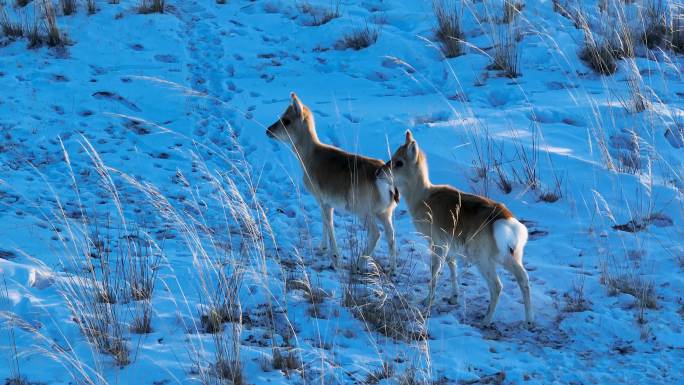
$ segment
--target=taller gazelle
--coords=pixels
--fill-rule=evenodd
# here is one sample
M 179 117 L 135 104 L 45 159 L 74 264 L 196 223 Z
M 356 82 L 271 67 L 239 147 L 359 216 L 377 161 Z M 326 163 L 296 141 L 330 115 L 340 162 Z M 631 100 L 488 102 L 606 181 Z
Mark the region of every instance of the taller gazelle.
M 504 205 L 483 197 L 466 193 L 448 185 L 433 185 L 430 181 L 425 155 L 419 148 L 410 131 L 407 131 L 404 144 L 398 148 L 381 172 L 381 176 L 395 183 L 408 206 L 415 228 L 430 241 L 431 255 L 431 278 L 427 303 L 433 303 L 435 292 L 435 286 L 441 266 L 442 260 L 446 260 L 451 271 L 452 296 L 450 301 L 456 301 L 458 296 L 457 268 L 456 257 L 461 256 L 467 258 L 475 264 L 487 283 L 490 293 L 490 303 L 484 320 L 484 324 L 490 324 L 502 289 L 502 285 L 496 271 L 497 264 L 501 264 L 514 275 L 522 293 L 525 309 L 526 321 L 531 324 L 533 320 L 528 275 L 522 263 L 523 250 L 528 238 L 527 228 L 515 218 Z
M 377 177 L 378 172 L 384 166 L 384 161 L 347 152 L 335 147 L 321 143 L 317 136 L 313 113 L 298 98 L 295 94 L 291 92 L 291 103 L 277 121 L 267 128 L 266 135 L 289 144 L 300 162 L 304 173 L 303 178 L 305 187 L 316 199 L 320 207 L 323 224 L 323 233 L 320 248 L 327 248 L 335 266 L 340 255 L 336 242 L 333 221 L 334 208 L 352 212 L 364 222 L 368 230 L 367 245 L 363 252 L 367 257 L 372 255 L 380 235 L 377 220 L 382 224 L 387 239 L 390 256 L 390 271 L 396 270 L 396 256 L 394 232 L 392 220 L 393 211 L 399 199 L 397 191 L 387 180 Z

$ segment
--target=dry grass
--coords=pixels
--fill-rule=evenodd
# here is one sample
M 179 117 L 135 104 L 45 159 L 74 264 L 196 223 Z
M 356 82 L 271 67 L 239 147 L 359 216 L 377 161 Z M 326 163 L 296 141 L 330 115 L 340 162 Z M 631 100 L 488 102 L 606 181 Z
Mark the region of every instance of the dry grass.
M 531 142 L 529 147 L 524 144 L 518 134 L 514 132 L 514 138 L 516 159 L 518 159 L 520 167 L 518 168 L 513 168 L 514 175 L 517 181 L 528 189 L 535 191 L 539 189 L 541 185 L 538 173 L 539 151 L 539 132 L 536 125 L 532 124 L 533 134 L 531 137 Z
M 40 47 L 43 43 L 43 37 L 41 36 L 38 24 L 34 23 L 30 28 L 27 33 L 28 43 L 27 47 L 30 49 L 34 49 Z
M 299 5 L 300 10 L 304 13 L 309 15 L 312 19 L 310 23 L 306 25 L 313 26 L 320 26 L 326 24 L 331 21 L 339 17 L 340 17 L 340 0 L 336 0 L 329 8 L 322 8 L 316 7 L 308 3 L 303 3 Z
M 97 7 L 95 1 L 96 0 L 87 0 L 86 3 L 87 11 L 89 15 L 95 14 L 97 11 Z
M 156 13 L 164 13 L 165 9 L 165 0 L 142 0 L 138 8 L 138 12 L 143 14 Z
M 583 277 L 579 280 L 574 282 L 571 291 L 564 294 L 565 301 L 565 305 L 563 308 L 564 311 L 569 312 L 581 312 L 585 311 L 589 309 L 589 301 L 586 299 L 584 287 L 584 279 Z
M 508 24 L 514 21 L 517 17 L 517 16 L 521 14 L 526 4 L 523 1 L 505 0 L 504 5 L 502 21 L 503 23 Z
M 510 78 L 515 78 L 521 75 L 519 71 L 519 62 L 518 31 L 517 27 L 512 23 L 498 28 L 498 34 L 493 31 L 494 51 L 491 57 L 491 62 L 487 69 L 499 71 L 501 75 Z
M 586 17 L 582 11 L 578 11 L 577 16 L 577 22 L 584 35 L 583 45 L 578 52 L 578 57 L 593 71 L 602 75 L 613 75 L 617 70 L 617 63 L 618 57 L 611 41 L 610 37 L 601 37 L 595 34 L 591 29 L 586 19 Z
M 299 353 L 294 349 L 288 348 L 273 348 L 272 353 L 272 365 L 274 369 L 282 371 L 286 373 L 292 371 L 299 370 L 304 366 L 299 357 Z
M 233 385 L 246 385 L 247 383 L 244 376 L 242 363 L 238 360 L 219 360 L 214 365 L 215 376 L 220 379 L 228 381 L 228 384 Z
M 608 288 L 611 293 L 623 293 L 633 296 L 637 301 L 639 305 L 649 309 L 657 309 L 657 298 L 654 283 L 645 279 L 637 274 L 625 273 L 615 275 L 606 273 L 602 277 L 602 281 Z
M 642 79 L 636 64 L 632 61 L 630 73 L 627 80 L 628 88 L 630 97 L 628 101 L 623 103 L 626 110 L 631 113 L 640 113 L 648 109 L 649 105 L 648 99 L 645 94 L 644 88 L 642 86 Z
M 395 374 L 395 367 L 390 363 L 386 362 L 382 362 L 381 367 L 368 373 L 363 383 L 365 385 L 375 385 L 379 384 L 381 380 L 391 379 Z
M 60 0 L 59 3 L 62 10 L 63 15 L 67 16 L 71 15 L 75 13 L 77 9 L 77 4 L 76 0 Z
M 358 273 L 354 269 L 350 269 L 344 289 L 342 304 L 349 309 L 355 317 L 363 322 L 369 330 L 373 330 L 392 338 L 403 341 L 423 341 L 428 337 L 425 327 L 426 320 L 422 313 L 399 294 L 395 290 L 393 286 L 383 280 L 381 270 L 374 262 L 370 262 L 370 273 Z
M 13 22 L 10 18 L 7 12 L 4 8 L 0 8 L 0 28 L 2 31 L 3 35 L 9 38 L 20 38 L 24 36 L 24 31 L 20 22 Z
M 673 51 L 678 54 L 684 54 L 684 11 L 681 7 L 676 9 L 676 10 L 672 17 L 672 26 L 670 42 Z
M 578 54 L 579 58 L 590 68 L 594 71 L 602 75 L 613 75 L 617 70 L 617 60 L 612 47 L 608 42 L 597 43 L 591 38 L 589 38 L 585 35 L 584 45 Z
M 435 30 L 436 37 L 440 44 L 443 55 L 447 58 L 451 58 L 459 56 L 463 54 L 462 42 L 465 37 L 461 28 L 460 13 L 457 11 L 455 2 L 448 0 L 435 0 L 433 3 L 433 11 L 437 21 L 437 26 Z
M 131 323 L 130 328 L 130 332 L 137 334 L 148 334 L 152 332 L 152 305 L 150 300 L 144 300 L 136 303 L 136 314 Z
M 66 36 L 61 33 L 57 23 L 56 14 L 53 6 L 51 0 L 42 0 L 41 8 L 46 29 L 46 34 L 45 41 L 48 46 L 53 47 L 63 47 L 67 42 Z
M 379 37 L 379 30 L 375 27 L 366 24 L 364 28 L 357 28 L 352 31 L 341 39 L 336 45 L 340 49 L 347 49 L 360 50 L 368 47 L 375 43 Z

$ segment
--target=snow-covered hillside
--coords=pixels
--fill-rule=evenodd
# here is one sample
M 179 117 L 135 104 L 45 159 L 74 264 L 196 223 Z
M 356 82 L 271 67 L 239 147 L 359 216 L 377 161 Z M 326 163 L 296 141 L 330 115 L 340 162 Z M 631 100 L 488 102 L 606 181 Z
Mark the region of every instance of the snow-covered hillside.
M 437 23 L 432 1 L 353 0 L 167 0 L 163 12 L 139 12 L 140 0 L 79 1 L 72 15 L 63 15 L 66 1 L 53 2 L 62 45 L 47 39 L 46 0 L 0 1 L 0 320 L 0 380 L 7 384 L 270 384 L 681 383 L 684 370 L 684 82 L 681 75 L 680 5 L 656 1 L 455 1 L 445 9 L 459 14 L 463 54 L 445 59 L 436 31 Z M 490 294 L 476 268 L 460 262 L 460 304 L 448 304 L 448 272 L 439 278 L 436 301 L 428 311 L 420 302 L 427 294 L 430 267 L 427 241 L 417 235 L 403 201 L 394 213 L 400 268 L 391 278 L 368 262 L 361 273 L 350 273 L 349 264 L 358 258 L 366 239 L 361 222 L 336 212 L 335 225 L 344 263 L 336 271 L 317 247 L 321 237 L 320 209 L 302 184 L 300 165 L 290 149 L 266 136 L 265 130 L 287 107 L 293 90 L 314 113 L 321 141 L 387 161 L 409 128 L 428 157 L 431 179 L 503 202 L 530 230 L 523 263 L 529 272 L 536 323 L 526 327 L 521 296 L 512 275 L 500 268 L 504 289 L 491 327 L 482 325 Z M 587 63 L 615 55 L 615 74 L 600 75 Z M 375 252 L 380 266 L 389 266 L 384 236 Z M 370 46 L 356 50 L 350 36 L 370 38 Z

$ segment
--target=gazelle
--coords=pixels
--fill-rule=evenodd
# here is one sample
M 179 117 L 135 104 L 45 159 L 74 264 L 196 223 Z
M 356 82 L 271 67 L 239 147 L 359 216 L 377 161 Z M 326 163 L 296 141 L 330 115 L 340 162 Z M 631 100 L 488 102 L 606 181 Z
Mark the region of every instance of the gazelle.
M 428 296 L 425 301 L 429 305 L 434 299 L 436 281 L 444 259 L 448 262 L 451 275 L 452 295 L 449 301 L 453 303 L 458 299 L 457 267 L 456 256 L 463 256 L 474 263 L 486 281 L 490 292 L 490 303 L 484 320 L 484 324 L 490 324 L 498 301 L 502 286 L 496 271 L 496 265 L 501 264 L 515 276 L 523 297 L 526 320 L 530 325 L 533 321 L 528 275 L 522 263 L 523 250 L 528 238 L 527 228 L 515 218 L 504 205 L 483 197 L 462 192 L 449 185 L 434 185 L 430 182 L 426 158 L 413 137 L 411 132 L 407 130 L 404 144 L 397 149 L 390 161 L 386 163 L 380 174 L 397 186 L 408 207 L 416 229 L 430 241 L 431 255 L 431 276 Z
M 334 209 L 341 209 L 352 213 L 363 221 L 368 231 L 367 245 L 363 253 L 366 257 L 372 255 L 380 235 L 376 221 L 380 221 L 384 229 L 390 256 L 390 273 L 396 269 L 396 256 L 394 232 L 392 220 L 393 211 L 399 200 L 398 191 L 386 179 L 378 178 L 378 171 L 384 166 L 384 161 L 346 152 L 338 148 L 321 143 L 318 138 L 312 111 L 302 103 L 295 94 L 291 92 L 291 103 L 277 121 L 267 128 L 266 134 L 270 137 L 290 145 L 302 166 L 304 185 L 315 198 L 320 206 L 323 225 L 323 232 L 320 248 L 328 251 L 334 266 L 338 265 L 339 253 L 335 237 L 333 221 Z

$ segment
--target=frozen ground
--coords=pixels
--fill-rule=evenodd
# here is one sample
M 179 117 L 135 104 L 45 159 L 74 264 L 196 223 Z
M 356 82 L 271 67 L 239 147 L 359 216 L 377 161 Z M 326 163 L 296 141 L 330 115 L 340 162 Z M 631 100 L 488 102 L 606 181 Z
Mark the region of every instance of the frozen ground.
M 58 384 L 89 383 L 152 384 L 231 383 L 214 376 L 218 350 L 239 356 L 246 383 L 395 384 L 414 376 L 418 383 L 682 383 L 684 368 L 684 238 L 682 109 L 684 94 L 680 57 L 666 51 L 642 49 L 635 60 L 622 60 L 615 76 L 598 76 L 576 57 L 584 35 L 548 1 L 529 0 L 516 22 L 519 33 L 519 78 L 509 79 L 488 68 L 496 27 L 474 17 L 502 13 L 501 3 L 479 2 L 463 8 L 466 54 L 446 61 L 432 41 L 435 22 L 430 1 L 372 0 L 340 2 L 340 17 L 317 27 L 312 14 L 330 8 L 329 0 L 311 1 L 318 11 L 304 12 L 300 1 L 169 1 L 165 14 L 138 14 L 136 1 L 122 0 L 119 5 L 97 0 L 98 12 L 88 16 L 82 3 L 76 15 L 57 17 L 72 43 L 65 48 L 28 49 L 25 40 L 0 40 L 0 259 L 2 327 L 0 333 L 0 381 L 20 375 L 31 383 Z M 487 288 L 473 267 L 460 264 L 462 303 L 452 306 L 442 299 L 449 289 L 446 275 L 439 280 L 438 299 L 427 319 L 415 319 L 428 338 L 388 338 L 343 299 L 348 280 L 346 270 L 330 270 L 326 257 L 315 253 L 321 231 L 318 207 L 301 185 L 299 165 L 289 150 L 266 137 L 265 130 L 286 107 L 292 90 L 315 112 L 319 136 L 325 142 L 383 159 L 400 144 L 408 127 L 429 158 L 432 181 L 448 183 L 502 201 L 528 226 L 531 235 L 524 261 L 530 275 L 536 326 L 529 330 L 523 324 L 523 305 L 514 279 L 501 269 L 504 290 L 491 329 L 480 325 L 488 300 Z M 78 298 L 92 265 L 99 273 L 103 258 L 92 251 L 111 250 L 112 270 L 124 292 L 127 284 L 116 262 L 135 233 L 160 247 L 154 294 L 148 302 L 127 299 L 93 308 L 117 314 L 120 335 L 130 351 L 129 363 L 117 365 L 111 355 L 91 345 L 78 325 L 90 310 Z M 415 234 L 403 203 L 395 213 L 400 263 L 393 285 L 384 278 L 374 279 L 378 290 L 405 302 L 402 315 L 386 314 L 389 322 L 417 307 L 426 294 L 429 268 L 426 242 Z M 224 322 L 220 333 L 208 333 L 201 319 L 227 276 L 239 299 L 242 322 Z M 336 231 L 348 264 L 364 234 L 352 217 L 336 215 Z M 341 36 L 366 25 L 381 30 L 377 42 L 364 50 L 337 49 Z M 629 110 L 629 77 L 637 79 L 651 106 L 640 114 Z M 150 333 L 140 334 L 128 329 L 145 302 L 152 309 Z M 540 182 L 536 190 L 524 185 L 524 156 L 531 160 Z M 5 4 L 9 16 L 32 20 L 33 2 L 21 10 Z M 600 26 L 596 2 L 585 2 L 590 25 Z M 496 164 L 512 183 L 507 195 L 497 185 Z M 289 371 L 275 362 L 280 351 L 296 356 Z M 389 379 L 373 379 L 385 362 L 393 369 Z M 387 248 L 382 237 L 376 255 L 386 265 Z

